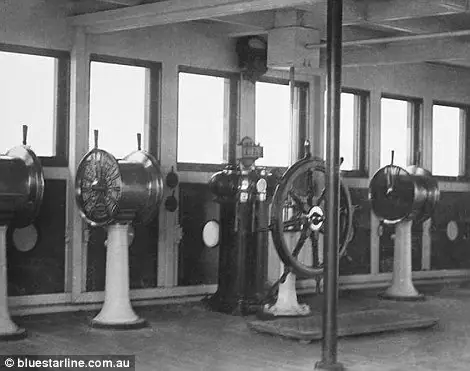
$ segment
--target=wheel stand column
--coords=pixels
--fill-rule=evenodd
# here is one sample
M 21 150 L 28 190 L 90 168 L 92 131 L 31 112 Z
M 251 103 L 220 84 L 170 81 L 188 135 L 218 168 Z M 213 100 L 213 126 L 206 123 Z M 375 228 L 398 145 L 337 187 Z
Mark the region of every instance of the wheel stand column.
M 316 363 L 315 368 L 325 370 L 344 370 L 344 366 L 337 361 L 337 312 L 338 290 L 338 277 L 339 265 L 338 258 L 339 236 L 339 185 L 339 170 L 340 108 L 341 72 L 342 64 L 341 60 L 342 46 L 342 0 L 328 0 L 327 5 L 327 118 L 326 187 L 326 229 L 324 250 L 324 267 L 325 271 L 324 286 L 323 327 L 322 356 L 321 362 Z

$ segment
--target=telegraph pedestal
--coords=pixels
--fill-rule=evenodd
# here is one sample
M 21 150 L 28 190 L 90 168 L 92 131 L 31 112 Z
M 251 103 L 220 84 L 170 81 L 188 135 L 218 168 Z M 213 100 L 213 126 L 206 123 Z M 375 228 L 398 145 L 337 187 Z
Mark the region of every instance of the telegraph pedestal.
M 421 223 L 430 218 L 440 197 L 438 184 L 429 171 L 415 165 L 409 166 L 406 170 L 393 164 L 394 151 L 391 152 L 391 164 L 378 170 L 374 175 L 369 184 L 369 196 L 374 214 L 386 223 L 395 225 L 394 257 L 392 285 L 380 296 L 385 299 L 398 300 L 424 300 L 424 296 L 415 289 L 412 280 L 412 222 Z
M 94 131 L 95 146 L 82 159 L 78 167 L 75 181 L 76 199 L 82 217 L 90 225 L 95 227 L 99 226 L 107 228 L 108 235 L 107 242 L 105 289 L 105 297 L 103 306 L 100 312 L 90 323 L 91 327 L 97 328 L 126 330 L 147 327 L 147 322 L 136 315 L 132 308 L 129 293 L 129 251 L 130 227 L 131 223 L 149 224 L 158 212 L 163 195 L 163 181 L 158 163 L 151 154 L 141 149 L 141 134 L 137 133 L 137 150 L 118 161 L 112 154 L 98 148 L 98 130 Z
M 108 233 L 106 263 L 105 298 L 103 306 L 100 312 L 91 322 L 91 326 L 96 328 L 119 329 L 136 329 L 145 327 L 148 325 L 145 319 L 139 318 L 132 308 L 129 293 L 129 267 L 128 250 L 129 246 L 128 235 L 129 224 L 116 224 L 108 226 Z
M 6 248 L 6 236 L 7 226 L 1 225 L 0 228 L 0 296 L 0 340 L 17 340 L 24 339 L 27 335 L 26 330 L 19 327 L 11 320 L 8 307 L 7 286 L 7 271 Z
M 419 293 L 414 286 L 412 280 L 412 256 L 411 237 L 412 221 L 407 220 L 397 224 L 395 232 L 394 258 L 392 280 L 392 285 L 380 296 L 384 299 L 395 300 L 407 300 L 405 301 L 421 300 L 425 299 L 424 295 Z
M 26 337 L 26 331 L 18 326 L 11 320 L 8 307 L 7 250 L 6 232 L 8 228 L 23 228 L 32 224 L 39 213 L 43 198 L 44 188 L 44 179 L 42 167 L 38 158 L 27 143 L 28 126 L 23 125 L 23 144 L 10 149 L 5 155 L 0 155 L 0 340 L 18 340 Z

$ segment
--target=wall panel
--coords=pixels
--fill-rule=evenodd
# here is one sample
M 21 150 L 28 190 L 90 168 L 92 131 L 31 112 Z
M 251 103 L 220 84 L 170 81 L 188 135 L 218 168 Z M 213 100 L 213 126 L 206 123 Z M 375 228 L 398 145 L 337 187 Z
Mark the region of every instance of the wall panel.
M 40 212 L 34 224 L 38 232 L 38 243 L 31 251 L 23 252 L 14 247 L 11 230 L 7 231 L 7 258 L 8 296 L 60 293 L 64 293 L 65 261 L 65 225 L 66 203 L 66 180 L 53 180 L 45 179 L 44 197 Z
M 353 216 L 353 222 L 354 236 L 347 248 L 347 255 L 340 260 L 339 267 L 340 275 L 363 274 L 370 274 L 370 205 L 368 199 L 368 189 L 362 188 L 354 188 L 350 187 L 351 201 L 355 210 Z
M 441 192 L 441 197 L 432 218 L 431 235 L 431 269 L 466 269 L 470 268 L 470 235 L 460 238 L 453 242 L 448 239 L 446 232 L 447 223 L 451 220 L 458 221 L 468 219 L 470 215 L 470 197 L 469 193 L 463 192 Z
M 182 286 L 204 284 L 216 284 L 218 281 L 218 269 L 219 249 L 224 247 L 218 247 L 210 248 L 205 245 L 202 238 L 202 232 L 205 222 L 211 220 L 215 220 L 219 221 L 219 205 L 213 201 L 214 197 L 207 184 L 185 183 L 180 183 L 180 193 L 179 222 L 182 228 L 183 236 L 179 244 L 178 281 L 178 285 Z

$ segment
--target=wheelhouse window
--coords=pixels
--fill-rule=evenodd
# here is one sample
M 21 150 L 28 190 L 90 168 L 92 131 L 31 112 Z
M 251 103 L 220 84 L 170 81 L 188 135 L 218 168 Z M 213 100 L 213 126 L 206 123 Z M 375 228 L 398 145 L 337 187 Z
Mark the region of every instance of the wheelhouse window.
M 291 102 L 290 87 L 287 82 L 262 82 L 256 82 L 255 105 L 255 134 L 256 142 L 260 144 L 263 148 L 263 158 L 257 159 L 256 164 L 260 166 L 275 167 L 289 167 L 291 160 L 291 155 L 303 156 L 303 142 L 305 138 L 307 115 L 307 101 L 308 85 L 297 83 L 295 88 L 294 99 L 294 120 L 291 120 Z M 293 162 L 298 158 L 292 158 Z
M 432 112 L 432 171 L 433 175 L 440 176 L 458 177 L 464 175 L 465 171 L 465 165 L 464 161 L 465 157 L 465 131 L 467 116 L 467 110 L 461 107 L 438 104 L 434 104 Z
M 98 147 L 109 152 L 119 159 L 124 157 L 137 149 L 137 134 L 141 133 L 142 143 L 142 148 L 148 150 L 153 147 L 149 141 L 150 133 L 150 122 L 154 121 L 151 117 L 155 107 L 158 78 L 159 65 L 143 62 L 130 61 L 108 57 L 92 55 L 90 66 L 90 106 L 89 147 L 94 148 L 94 130 L 98 130 L 99 134 Z
M 366 135 L 368 118 L 369 92 L 349 89 L 344 89 L 341 93 L 340 124 L 340 155 L 343 159 L 341 170 L 354 175 L 364 175 L 366 171 L 366 160 L 367 150 Z M 325 129 L 324 134 L 325 146 L 324 154 L 325 158 L 328 145 L 327 140 L 326 120 L 327 116 L 326 102 L 327 96 L 325 91 Z
M 419 148 L 418 135 L 421 107 L 421 101 L 413 99 L 382 97 L 381 100 L 381 148 L 380 167 L 385 166 L 391 163 L 392 150 L 394 155 L 393 163 L 398 166 L 405 167 L 416 163 L 419 159 L 417 155 Z
M 0 122 L 2 133 L 0 137 L 0 153 L 4 153 L 9 149 L 22 143 L 22 128 L 25 124 L 28 128 L 27 143 L 40 158 L 43 166 L 67 166 L 67 142 L 68 108 L 68 77 L 70 59 L 68 53 L 24 47 L 0 46 Z
M 189 70 L 182 69 L 178 75 L 178 137 L 177 154 L 178 168 L 197 169 L 197 165 L 219 165 L 229 162 L 229 157 L 235 157 L 236 125 L 236 115 L 237 79 L 232 75 L 213 73 L 203 71 Z

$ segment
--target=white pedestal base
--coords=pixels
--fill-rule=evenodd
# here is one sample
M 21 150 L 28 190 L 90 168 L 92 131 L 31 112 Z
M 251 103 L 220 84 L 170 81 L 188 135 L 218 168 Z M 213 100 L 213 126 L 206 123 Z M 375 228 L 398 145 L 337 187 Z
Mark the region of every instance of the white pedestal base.
M 280 283 L 277 300 L 274 305 L 270 305 L 266 304 L 263 309 L 263 313 L 272 316 L 306 316 L 311 314 L 311 308 L 306 304 L 299 304 L 297 298 L 295 283 L 296 283 L 296 275 L 289 273 L 284 283 Z M 281 272 L 285 271 L 284 270 L 283 264 L 281 262 Z
M 25 338 L 27 335 L 25 329 L 19 327 L 11 320 L 8 307 L 7 284 L 7 271 L 6 248 L 6 236 L 7 226 L 2 225 L 0 228 L 0 341 L 9 340 L 17 340 Z
M 394 251 L 394 261 L 393 266 L 392 285 L 380 296 L 384 299 L 397 300 L 424 300 L 424 295 L 420 294 L 415 288 L 412 281 L 412 264 L 411 233 L 412 221 L 404 221 L 396 225 Z
M 147 322 L 136 315 L 131 305 L 129 294 L 129 274 L 128 251 L 129 246 L 128 241 L 128 225 L 115 224 L 108 227 L 108 239 L 107 244 L 106 267 L 105 298 L 103 306 L 99 314 L 92 320 L 90 325 L 95 328 L 116 329 L 133 329 L 146 327 Z

